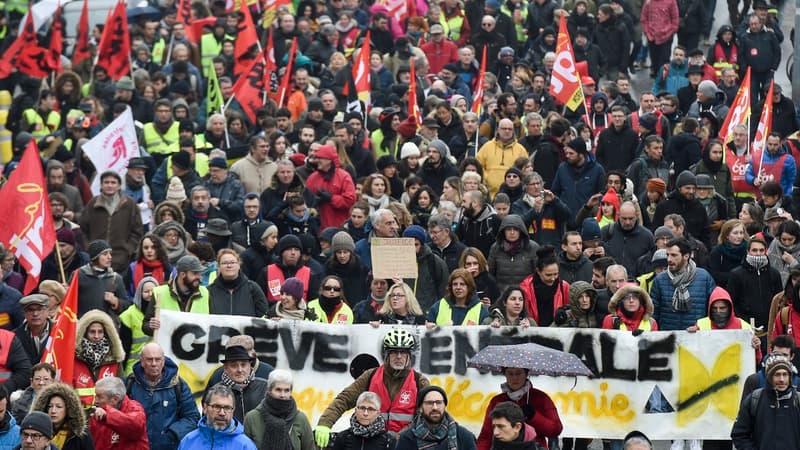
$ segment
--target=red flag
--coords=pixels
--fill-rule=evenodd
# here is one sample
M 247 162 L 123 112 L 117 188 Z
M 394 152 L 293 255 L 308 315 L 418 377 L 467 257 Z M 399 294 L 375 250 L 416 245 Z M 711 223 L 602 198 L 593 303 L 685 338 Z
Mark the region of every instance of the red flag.
M 719 131 L 719 138 L 723 143 L 727 144 L 734 128 L 737 126 L 746 124 L 751 114 L 750 97 L 750 67 L 748 67 L 745 75 L 739 88 L 736 96 L 730 108 L 723 124 Z
M 61 21 L 62 17 L 62 11 L 61 6 L 59 6 L 53 18 L 51 29 L 51 33 L 49 53 L 49 63 L 52 71 L 59 74 L 63 71 L 61 60 L 61 56 L 63 49 L 63 25 Z
M 110 78 L 117 80 L 124 76 L 129 75 L 131 71 L 130 62 L 130 40 L 125 2 L 119 1 L 105 26 L 98 50 L 98 55 L 97 66 L 101 66 L 105 68 Z
M 262 57 L 251 61 L 249 66 L 246 71 L 237 80 L 232 89 L 232 93 L 252 123 L 256 123 L 256 113 L 257 109 L 263 106 L 262 95 L 264 88 L 264 80 L 263 76 L 265 63 Z
M 756 160 L 762 160 L 767 138 L 771 130 L 773 110 L 773 96 L 774 80 L 772 80 L 764 104 L 752 146 L 752 151 L 755 176 L 763 176 L 760 172 L 762 164 L 755 165 Z
M 289 0 L 265 0 L 264 7 L 262 17 L 262 24 L 270 24 L 274 21 L 278 8 L 285 5 L 291 5 L 293 1 Z
M 280 85 L 278 96 L 279 100 L 278 103 L 278 107 L 284 107 L 284 102 L 288 98 L 289 81 L 292 76 L 293 67 L 295 56 L 297 52 L 297 38 L 295 37 L 292 41 L 292 45 L 287 67 Z
M 193 35 L 198 42 L 204 33 L 204 27 L 213 27 L 217 20 L 217 16 L 210 16 L 202 19 L 194 19 L 191 23 L 191 28 Z
M 476 114 L 480 115 L 484 92 L 485 80 L 485 74 L 487 70 L 487 52 L 488 44 L 483 47 L 480 69 L 480 73 L 473 100 L 471 111 Z
M 385 6 L 388 10 L 389 17 L 393 18 L 396 24 L 400 25 L 402 27 L 405 22 L 404 22 L 409 16 L 408 0 L 386 0 Z
M 7 78 L 15 67 L 19 72 L 33 77 L 40 78 L 46 77 L 49 73 L 50 68 L 48 64 L 48 50 L 38 45 L 38 38 L 33 23 L 32 14 L 28 14 L 25 24 L 21 33 L 6 50 L 0 60 L 0 78 Z
M 278 78 L 277 63 L 275 59 L 274 46 L 273 29 L 271 28 L 268 32 L 268 39 L 266 48 L 264 49 L 265 55 L 265 62 L 263 83 L 268 97 L 278 102 Z
M 64 383 L 72 384 L 74 363 L 74 354 L 76 342 L 78 283 L 79 276 L 73 276 L 71 283 L 60 306 L 51 330 L 48 342 L 42 356 L 41 362 L 45 362 L 54 366 L 57 373 L 56 378 Z
M 371 50 L 370 43 L 370 32 L 368 29 L 363 42 L 358 57 L 353 66 L 353 77 L 358 98 L 369 108 L 370 102 L 370 54 Z
M 258 44 L 258 36 L 246 1 L 240 1 L 240 13 L 243 17 L 238 23 L 234 51 L 234 63 L 233 73 L 236 78 L 246 72 L 250 62 L 258 58 L 253 55 L 252 48 Z
M 556 49 L 556 59 L 552 73 L 549 92 L 558 102 L 565 105 L 572 111 L 576 111 L 584 101 L 579 79 L 576 68 L 574 55 L 571 42 L 564 15 L 561 14 Z
M 78 25 L 77 36 L 77 41 L 76 43 L 72 61 L 74 66 L 83 60 L 91 57 L 89 46 L 89 28 L 88 5 L 88 0 L 84 0 L 81 14 Z
M 199 42 L 199 37 L 195 33 L 191 25 L 192 23 L 192 8 L 189 0 L 179 0 L 177 6 L 176 22 L 183 24 L 186 34 L 187 39 L 192 42 L 197 43 Z
M 38 286 L 42 262 L 52 251 L 56 242 L 56 235 L 41 162 L 35 140 L 31 140 L 16 170 L 13 171 L 5 185 L 0 190 L 0 196 L 3 200 L 5 210 L 14 213 L 4 215 L 0 222 L 0 240 L 17 258 L 28 274 L 23 294 L 29 293 Z
M 417 84 L 414 63 L 414 57 L 410 57 L 410 81 L 408 97 L 408 115 L 414 117 L 418 128 L 420 127 L 422 123 L 421 114 L 417 100 Z

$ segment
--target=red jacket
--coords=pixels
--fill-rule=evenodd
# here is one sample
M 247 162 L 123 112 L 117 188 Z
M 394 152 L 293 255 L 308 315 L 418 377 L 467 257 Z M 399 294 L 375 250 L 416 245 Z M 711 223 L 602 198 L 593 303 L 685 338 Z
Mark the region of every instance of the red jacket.
M 542 391 L 531 387 L 529 393 L 516 402 L 519 406 L 524 408 L 526 404 L 530 404 L 534 410 L 534 416 L 525 423 L 532 426 L 536 433 L 535 441 L 547 449 L 547 438 L 556 438 L 561 432 L 563 427 L 556 408 L 550 397 Z M 492 398 L 487 407 L 482 427 L 477 440 L 477 450 L 490 450 L 493 436 L 490 414 L 497 404 L 511 400 L 506 393 L 501 393 Z
M 538 325 L 539 321 L 540 323 L 537 302 L 533 285 L 534 278 L 534 274 L 531 274 L 520 283 L 520 288 L 522 291 L 525 298 L 526 307 L 530 315 Z M 569 291 L 570 285 L 566 281 L 558 280 L 559 286 L 553 298 L 553 314 L 562 306 L 569 305 Z
M 651 0 L 643 4 L 640 19 L 642 30 L 650 42 L 660 45 L 667 41 L 671 41 L 679 26 L 679 12 L 677 4 L 674 0 Z
M 420 48 L 428 58 L 430 68 L 428 72 L 431 73 L 438 74 L 446 64 L 458 62 L 458 47 L 450 40 L 444 39 L 441 43 L 437 43 L 432 40 L 423 44 Z M 464 21 L 466 24 L 466 19 Z
M 90 420 L 89 428 L 97 450 L 150 450 L 147 436 L 145 411 L 140 403 L 125 396 L 119 410 L 109 406 L 105 408 L 107 415 L 101 422 L 92 416 Z
M 318 158 L 328 159 L 332 161 L 333 165 L 330 176 L 325 176 L 317 170 L 306 179 L 306 187 L 314 196 L 321 190 L 327 190 L 332 196 L 330 201 L 318 205 L 321 221 L 321 230 L 330 227 L 341 227 L 344 222 L 349 219 L 350 209 L 356 200 L 355 186 L 350 174 L 340 167 L 339 157 L 332 145 L 322 145 L 314 155 Z

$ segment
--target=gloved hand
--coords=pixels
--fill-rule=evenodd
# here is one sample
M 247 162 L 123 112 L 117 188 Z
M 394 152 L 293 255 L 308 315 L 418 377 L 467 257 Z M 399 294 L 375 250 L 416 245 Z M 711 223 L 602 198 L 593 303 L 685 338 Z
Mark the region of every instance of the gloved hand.
M 331 428 L 329 427 L 318 425 L 315 430 L 315 439 L 316 443 L 320 449 L 322 449 L 328 446 L 330 439 Z
M 318 189 L 316 196 L 318 204 L 319 203 L 326 203 L 330 201 L 332 197 L 332 194 L 328 191 L 324 189 L 320 189 L 319 191 Z
M 554 316 L 554 322 L 557 326 L 561 326 L 567 323 L 569 319 L 567 312 L 570 308 L 568 304 L 557 309 L 556 313 Z
M 524 413 L 527 420 L 529 420 L 534 417 L 535 411 L 535 410 L 533 406 L 529 404 L 527 404 L 522 407 L 523 413 Z

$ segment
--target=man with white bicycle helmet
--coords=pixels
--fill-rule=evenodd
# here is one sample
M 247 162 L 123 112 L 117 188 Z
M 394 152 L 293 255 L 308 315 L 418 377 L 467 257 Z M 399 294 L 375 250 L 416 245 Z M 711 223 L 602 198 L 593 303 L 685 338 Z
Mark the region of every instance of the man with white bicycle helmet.
M 315 439 L 318 446 L 322 449 L 329 444 L 331 428 L 344 412 L 355 407 L 359 395 L 365 391 L 375 392 L 381 399 L 381 413 L 385 418 L 388 431 L 398 432 L 412 421 L 416 408 L 416 400 L 418 391 L 431 383 L 426 377 L 412 368 L 412 355 L 418 343 L 412 331 L 402 328 L 393 328 L 384 335 L 382 348 L 383 364 L 376 368 L 366 370 L 349 386 L 339 393 L 322 415 L 315 430 Z

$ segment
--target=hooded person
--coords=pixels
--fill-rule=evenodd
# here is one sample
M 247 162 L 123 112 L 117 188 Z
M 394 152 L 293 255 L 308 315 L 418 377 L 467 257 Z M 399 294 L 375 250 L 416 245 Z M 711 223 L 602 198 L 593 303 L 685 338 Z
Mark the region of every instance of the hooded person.
M 119 377 L 123 374 L 122 363 L 125 358 L 125 352 L 116 327 L 111 317 L 103 311 L 97 310 L 91 310 L 81 317 L 77 325 L 72 386 L 80 397 L 83 405 L 87 407 L 94 405 L 95 397 L 95 384 L 97 380 L 108 377 Z
M 151 338 L 141 331 L 141 324 L 144 320 L 145 312 L 152 298 L 152 292 L 154 288 L 160 284 L 154 277 L 145 276 L 139 283 L 135 291 L 132 304 L 125 311 L 120 314 L 120 339 L 127 355 L 125 363 L 125 373 L 130 374 L 133 368 L 134 363 L 140 360 L 141 351 L 144 346 Z
M 597 317 L 596 306 L 597 292 L 591 284 L 585 281 L 574 281 L 570 286 L 569 295 L 569 304 L 563 306 L 556 311 L 554 322 L 554 326 L 578 328 L 599 328 L 600 322 Z
M 46 387 L 35 399 L 32 410 L 47 414 L 53 409 L 59 409 L 56 405 L 62 404 L 64 412 L 63 418 L 51 417 L 53 434 L 51 443 L 61 450 L 84 450 L 94 448 L 93 438 L 89 432 L 86 417 L 80 399 L 71 386 L 63 383 L 55 383 Z
M 309 175 L 306 181 L 306 187 L 315 197 L 321 220 L 321 229 L 340 226 L 349 218 L 350 209 L 356 200 L 355 186 L 349 173 L 340 167 L 339 157 L 334 146 L 330 145 L 323 145 L 314 153 L 317 164 L 315 172 Z
M 191 236 L 181 223 L 173 220 L 162 223 L 153 228 L 152 233 L 161 239 L 166 250 L 170 263 L 174 265 L 179 259 L 187 254 L 187 247 L 192 241 Z
M 730 330 L 737 329 L 750 330 L 752 328 L 746 320 L 740 318 L 735 315 L 734 306 L 729 293 L 720 286 L 714 288 L 709 298 L 708 305 L 708 316 L 699 319 L 693 327 L 689 327 L 686 331 Z M 756 350 L 756 361 L 761 361 L 761 347 L 760 340 L 757 336 L 753 335 L 751 343 Z
M 602 326 L 603 329 L 616 329 L 634 331 L 634 330 L 651 331 L 658 331 L 658 325 L 653 317 L 654 306 L 649 294 L 645 290 L 634 284 L 623 285 L 612 297 L 608 306 L 609 314 L 603 319 Z
M 535 270 L 536 255 L 539 245 L 530 239 L 525 225 L 522 219 L 516 214 L 511 214 L 502 220 L 497 236 L 496 241 L 492 246 L 487 259 L 489 274 L 494 277 L 500 290 L 512 285 L 518 285 L 530 274 Z
M 258 237 L 258 241 L 254 240 L 251 244 L 241 255 L 243 272 L 250 280 L 256 280 L 259 274 L 272 260 L 274 256 L 274 251 L 278 241 L 278 227 L 269 221 L 262 221 L 250 226 L 249 231 L 253 237 Z

